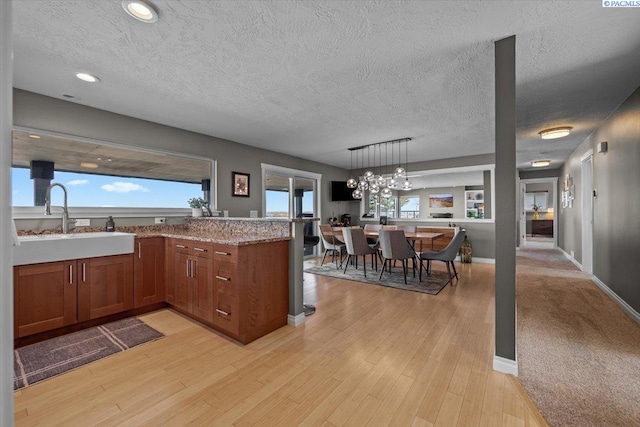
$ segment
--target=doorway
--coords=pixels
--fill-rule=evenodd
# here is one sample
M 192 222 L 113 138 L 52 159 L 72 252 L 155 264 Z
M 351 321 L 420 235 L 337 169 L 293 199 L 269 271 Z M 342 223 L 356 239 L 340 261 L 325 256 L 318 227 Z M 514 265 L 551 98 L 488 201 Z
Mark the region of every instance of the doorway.
M 551 178 L 529 179 L 520 181 L 520 197 L 519 246 L 523 246 L 535 248 L 547 248 L 549 249 L 557 247 L 557 223 L 556 219 L 557 199 L 557 188 L 558 178 Z
M 582 186 L 581 193 L 581 205 L 582 223 L 581 227 L 582 235 L 582 270 L 587 273 L 593 274 L 593 201 L 592 168 L 592 152 L 590 151 L 581 157 L 581 182 Z
M 263 176 L 263 209 L 266 217 L 291 219 L 298 218 L 320 218 L 320 201 L 318 196 L 321 180 L 321 175 L 303 171 L 262 164 Z M 304 233 L 308 236 L 317 236 L 316 222 L 304 222 Z M 316 256 L 317 246 L 304 247 L 304 257 Z

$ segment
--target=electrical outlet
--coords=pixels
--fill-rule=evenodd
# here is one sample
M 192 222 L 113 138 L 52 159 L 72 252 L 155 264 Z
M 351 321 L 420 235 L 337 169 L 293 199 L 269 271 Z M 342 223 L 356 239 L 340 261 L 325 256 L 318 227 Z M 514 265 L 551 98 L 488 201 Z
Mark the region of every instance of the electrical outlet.
M 166 218 L 155 218 L 155 224 L 165 224 L 166 222 Z
M 90 219 L 76 219 L 75 226 L 80 227 L 90 226 Z

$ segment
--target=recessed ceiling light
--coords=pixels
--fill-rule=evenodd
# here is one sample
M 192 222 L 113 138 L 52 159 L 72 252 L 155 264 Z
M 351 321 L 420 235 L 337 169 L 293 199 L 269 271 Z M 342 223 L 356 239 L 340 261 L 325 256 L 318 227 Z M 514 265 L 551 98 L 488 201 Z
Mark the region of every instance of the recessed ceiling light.
M 91 74 L 80 72 L 82 73 L 76 73 L 77 78 L 86 82 L 92 83 L 96 83 L 100 81 L 99 78 Z
M 42 138 L 38 135 L 33 134 L 29 134 L 29 138 L 36 139 L 40 139 Z
M 535 161 L 532 161 L 531 163 L 532 167 L 545 167 L 550 165 L 551 161 L 549 160 L 539 160 Z
M 122 5 L 123 9 L 131 16 L 140 21 L 147 23 L 152 23 L 156 22 L 158 18 L 158 14 L 154 7 L 146 1 L 142 0 L 123 0 Z
M 563 127 L 559 127 L 547 129 L 539 132 L 542 139 L 554 139 L 564 137 L 569 135 L 573 127 L 565 126 Z
M 98 167 L 99 166 L 95 163 L 87 162 L 82 162 L 80 165 L 81 167 L 91 169 L 97 169 Z

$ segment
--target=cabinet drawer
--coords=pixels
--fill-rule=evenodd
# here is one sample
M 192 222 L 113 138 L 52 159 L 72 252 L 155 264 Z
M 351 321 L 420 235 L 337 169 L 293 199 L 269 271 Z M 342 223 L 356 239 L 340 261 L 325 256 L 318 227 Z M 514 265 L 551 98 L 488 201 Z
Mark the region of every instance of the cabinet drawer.
M 215 244 L 214 247 L 214 260 L 217 262 L 224 262 L 237 263 L 238 257 L 238 246 L 232 245 L 225 245 Z
M 235 297 L 219 295 L 213 315 L 214 315 L 214 325 L 215 325 L 233 334 L 238 335 L 239 333 L 239 316 L 237 299 Z
M 188 240 L 176 239 L 175 238 L 170 240 L 170 249 L 176 253 L 182 253 L 189 254 L 190 250 L 191 247 L 193 242 Z
M 192 241 L 191 246 L 192 254 L 199 257 L 203 258 L 212 259 L 212 255 L 214 251 L 213 248 L 213 244 L 204 242 Z
M 236 264 L 225 262 L 219 262 L 215 264 L 214 284 L 216 293 L 228 296 L 238 297 L 238 289 Z

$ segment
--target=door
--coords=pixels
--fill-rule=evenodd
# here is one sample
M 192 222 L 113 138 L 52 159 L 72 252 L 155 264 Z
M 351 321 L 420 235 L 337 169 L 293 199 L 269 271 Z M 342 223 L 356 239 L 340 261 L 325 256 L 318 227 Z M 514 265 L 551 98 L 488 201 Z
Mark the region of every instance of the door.
M 133 254 L 120 255 L 83 259 L 77 260 L 78 272 L 78 321 L 85 321 L 133 309 Z
M 592 173 L 592 153 L 587 153 L 582 159 L 581 175 L 582 191 L 581 189 L 582 211 L 582 271 L 589 273 L 593 273 L 593 196 Z
M 14 331 L 15 337 L 21 337 L 66 326 L 76 322 L 76 304 L 77 298 L 76 261 L 62 261 L 57 262 L 20 266 L 14 267 Z
M 134 307 L 136 308 L 164 301 L 164 238 L 160 237 L 158 238 L 136 238 L 134 244 Z
M 265 216 L 271 218 L 291 218 L 290 213 L 290 177 L 281 174 L 271 173 L 265 173 Z

